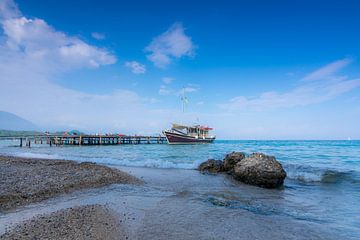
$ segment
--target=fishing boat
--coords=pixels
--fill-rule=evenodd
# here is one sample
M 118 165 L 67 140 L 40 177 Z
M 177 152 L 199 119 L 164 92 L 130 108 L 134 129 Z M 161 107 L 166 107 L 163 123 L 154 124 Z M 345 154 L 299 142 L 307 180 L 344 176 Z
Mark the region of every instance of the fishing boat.
M 173 123 L 171 129 L 163 131 L 168 143 L 171 144 L 186 144 L 207 143 L 211 143 L 215 140 L 215 136 L 209 136 L 209 131 L 214 130 L 207 126 L 197 125 L 189 126 L 181 124 L 177 124 Z M 185 112 L 185 109 L 188 103 L 188 99 L 185 95 L 185 88 L 183 88 L 181 99 L 182 103 L 182 111 Z
M 196 125 L 192 126 L 188 126 L 177 124 L 173 124 L 171 129 L 163 131 L 163 133 L 166 137 L 168 143 L 171 144 L 188 144 L 207 143 L 211 143 L 215 140 L 216 136 L 209 136 L 209 131 L 213 130 L 213 129 L 207 126 Z

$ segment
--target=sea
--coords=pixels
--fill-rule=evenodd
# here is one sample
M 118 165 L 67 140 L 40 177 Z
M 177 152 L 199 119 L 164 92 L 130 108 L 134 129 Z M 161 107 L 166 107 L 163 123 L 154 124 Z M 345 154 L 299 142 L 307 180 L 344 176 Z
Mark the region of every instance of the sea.
M 138 176 L 143 177 L 155 187 L 147 192 L 137 190 L 139 195 L 144 194 L 155 197 L 172 195 L 179 196 L 176 201 L 181 201 L 185 198 L 183 206 L 191 203 L 190 209 L 197 208 L 200 212 L 195 215 L 199 216 L 213 208 L 224 212 L 223 220 L 228 218 L 224 215 L 236 211 L 249 213 L 254 218 L 258 217 L 265 220 L 271 219 L 269 227 L 275 220 L 285 225 L 292 222 L 284 231 L 298 231 L 293 239 L 360 239 L 360 141 L 354 140 L 306 140 L 302 141 L 284 140 L 259 141 L 255 140 L 217 140 L 213 144 L 191 145 L 148 144 L 134 145 L 96 146 L 70 146 L 50 147 L 45 144 L 32 145 L 31 148 L 18 147 L 18 141 L 7 140 L 0 142 L 0 155 L 10 155 L 24 157 L 55 159 L 64 159 L 80 161 L 89 161 L 103 164 L 125 170 Z M 200 163 L 208 159 L 224 159 L 225 155 L 234 151 L 238 151 L 247 153 L 260 152 L 275 156 L 279 160 L 288 174 L 283 187 L 279 189 L 265 189 L 236 183 L 228 177 L 204 176 L 195 170 Z M 160 236 L 159 229 L 170 227 L 175 218 L 168 211 L 161 218 L 168 218 L 164 224 L 157 226 L 148 226 L 148 231 L 154 231 L 154 236 Z M 228 238 L 236 239 L 229 229 L 226 233 Z M 174 226 L 180 227 L 182 222 L 173 222 Z M 194 221 L 198 225 L 200 220 L 194 217 Z M 156 214 L 166 208 L 166 203 Z M 179 204 L 175 203 L 172 207 L 179 208 Z M 149 220 L 149 225 L 158 224 Z M 213 221 L 220 221 L 221 215 Z M 255 238 L 259 235 L 248 235 Z M 166 236 L 175 239 L 175 236 Z

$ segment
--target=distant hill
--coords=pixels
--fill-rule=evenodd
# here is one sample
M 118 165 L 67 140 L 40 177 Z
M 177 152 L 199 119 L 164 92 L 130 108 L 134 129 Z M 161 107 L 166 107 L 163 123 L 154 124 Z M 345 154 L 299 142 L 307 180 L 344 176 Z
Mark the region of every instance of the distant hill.
M 0 137 L 10 137 L 23 136 L 27 136 L 32 135 L 30 136 L 37 135 L 44 135 L 44 133 L 43 132 L 33 131 L 23 131 L 7 130 L 0 130 Z
M 25 131 L 32 131 L 40 129 L 36 126 L 36 125 L 29 121 L 14 114 L 8 112 L 2 111 L 0 111 L 0 130 L 6 130 Z

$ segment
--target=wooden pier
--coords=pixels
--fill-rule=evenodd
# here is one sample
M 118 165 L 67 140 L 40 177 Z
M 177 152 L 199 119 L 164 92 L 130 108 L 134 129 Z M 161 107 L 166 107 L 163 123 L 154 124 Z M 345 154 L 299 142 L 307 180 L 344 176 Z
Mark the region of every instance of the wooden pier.
M 52 146 L 61 146 L 65 145 L 80 146 L 108 145 L 134 144 L 163 144 L 168 142 L 165 137 L 160 135 L 158 136 L 141 136 L 111 135 L 33 135 L 31 136 L 18 136 L 14 137 L 12 136 L 8 136 L 0 137 L 0 140 L 19 140 L 19 147 L 31 147 L 32 144 L 47 144 L 51 147 Z

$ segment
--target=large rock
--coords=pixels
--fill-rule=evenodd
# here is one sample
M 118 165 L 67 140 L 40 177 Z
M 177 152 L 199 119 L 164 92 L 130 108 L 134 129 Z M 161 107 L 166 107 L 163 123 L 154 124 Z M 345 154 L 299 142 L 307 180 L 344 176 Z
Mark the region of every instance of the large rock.
M 286 176 L 286 173 L 283 168 L 281 164 L 272 156 L 268 156 L 262 153 L 254 153 L 239 162 L 235 165 L 233 174 L 234 178 L 245 183 L 262 187 L 269 188 L 274 188 L 278 187 L 282 185 Z
M 199 171 L 213 173 L 223 172 L 224 170 L 223 162 L 220 160 L 218 160 L 210 159 L 200 164 L 198 168 Z
M 227 171 L 233 171 L 235 165 L 246 157 L 245 153 L 241 152 L 233 152 L 231 153 L 226 155 L 224 161 L 224 170 Z

